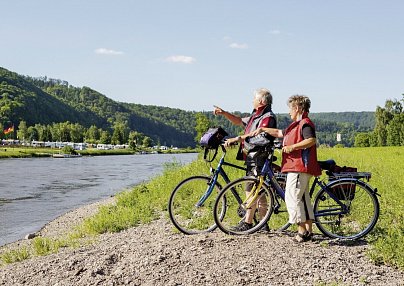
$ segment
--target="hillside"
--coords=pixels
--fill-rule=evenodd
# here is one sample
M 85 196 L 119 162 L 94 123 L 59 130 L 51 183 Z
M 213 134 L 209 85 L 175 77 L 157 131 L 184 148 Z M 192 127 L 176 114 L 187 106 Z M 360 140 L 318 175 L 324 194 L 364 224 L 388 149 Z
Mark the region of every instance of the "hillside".
M 147 116 L 148 107 L 144 106 L 144 113 L 139 113 L 127 104 L 116 102 L 88 87 L 77 88 L 70 85 L 65 81 L 43 78 L 33 78 L 21 76 L 0 67 L 0 119 L 3 124 L 11 121 L 16 127 L 21 120 L 27 121 L 27 125 L 42 124 L 49 124 L 53 122 L 63 122 L 67 121 L 80 124 L 87 128 L 93 125 L 105 129 L 111 129 L 114 122 L 118 120 L 127 122 L 130 129 L 140 132 L 150 137 L 154 142 L 166 145 L 172 145 L 180 147 L 185 147 L 195 145 L 191 128 L 183 129 L 166 123 L 179 120 L 174 118 L 165 122 L 164 118 L 156 116 Z M 188 112 L 185 122 L 193 122 L 193 114 Z M 174 109 L 164 108 L 166 115 Z M 173 115 L 179 113 L 175 111 Z
M 34 78 L 27 76 L 23 76 L 0 67 L 0 123 L 4 126 L 13 124 L 17 127 L 20 121 L 25 121 L 29 127 L 38 124 L 47 124 L 65 122 L 78 123 L 86 128 L 93 125 L 106 130 L 111 130 L 115 121 L 126 122 L 131 130 L 139 132 L 151 138 L 155 144 L 170 145 L 181 147 L 195 146 L 195 112 L 166 107 L 117 102 L 98 92 L 88 87 L 76 87 L 69 85 L 67 81 L 52 79 L 46 77 Z M 314 113 L 310 115 L 316 124 L 319 144 L 336 145 L 336 133 L 342 133 L 342 145 L 353 146 L 355 132 L 373 130 L 375 122 L 374 112 L 344 112 L 340 113 Z M 203 112 L 214 126 L 223 126 L 232 136 L 241 132 L 241 128 L 233 125 L 222 117 L 216 117 L 210 112 Z M 277 114 L 279 128 L 285 128 L 290 121 L 288 114 Z

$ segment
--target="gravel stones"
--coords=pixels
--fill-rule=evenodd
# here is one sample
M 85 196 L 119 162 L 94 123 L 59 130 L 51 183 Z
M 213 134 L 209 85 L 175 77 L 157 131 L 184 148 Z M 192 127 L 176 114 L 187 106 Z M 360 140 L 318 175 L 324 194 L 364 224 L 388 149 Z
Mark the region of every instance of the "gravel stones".
M 384 285 L 404 285 L 404 272 L 384 265 L 378 266 L 371 263 L 365 254 L 369 246 L 365 242 L 347 243 L 327 240 L 319 235 L 315 237 L 317 241 L 298 244 L 291 241 L 292 234 L 272 232 L 255 234 L 247 236 L 230 236 L 217 231 L 212 233 L 188 236 L 178 233 L 167 219 L 162 218 L 149 224 L 126 230 L 119 233 L 100 235 L 94 244 L 75 249 L 64 249 L 56 254 L 35 258 L 18 263 L 0 267 L 0 285 L 166 285 L 170 286 L 179 285 Z M 72 226 L 72 221 L 77 223 L 87 215 L 92 214 L 101 203 L 78 209 L 65 215 L 50 223 L 39 234 L 43 236 L 54 236 Z

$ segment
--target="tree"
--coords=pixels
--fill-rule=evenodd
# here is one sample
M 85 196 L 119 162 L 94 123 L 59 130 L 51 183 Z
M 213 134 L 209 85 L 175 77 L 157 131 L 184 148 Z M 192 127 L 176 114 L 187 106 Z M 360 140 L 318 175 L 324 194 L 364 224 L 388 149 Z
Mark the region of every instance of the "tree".
M 38 132 L 36 128 L 32 126 L 31 126 L 30 127 L 29 126 L 27 130 L 28 138 L 27 138 L 31 143 L 31 141 L 38 140 Z
M 102 131 L 101 134 L 100 138 L 99 143 L 104 144 L 109 144 L 111 141 L 111 137 L 108 131 Z
M 394 100 L 386 100 L 385 104 L 385 108 L 377 107 L 376 112 L 376 123 L 374 133 L 377 139 L 377 146 L 398 146 L 402 145 L 403 139 L 402 140 L 403 128 L 403 106 L 401 102 L 396 99 Z M 404 104 L 404 94 L 402 100 Z
M 145 147 L 150 147 L 152 145 L 152 141 L 150 137 L 146 136 L 143 138 L 142 146 L 143 145 Z
M 387 132 L 387 138 L 386 142 L 388 146 L 404 146 L 404 113 L 399 113 L 401 114 L 395 114 L 392 120 L 391 120 L 386 128 Z
M 142 145 L 142 143 L 144 136 L 142 133 L 135 131 L 130 131 L 129 136 L 129 144 L 132 149 L 134 149 L 138 146 Z
M 100 138 L 100 132 L 96 125 L 91 125 L 87 130 L 85 134 L 86 142 L 94 144 L 97 143 Z
M 370 145 L 370 138 L 369 133 L 365 132 L 360 132 L 362 133 L 357 133 L 357 135 L 355 137 L 354 146 L 357 147 L 369 147 Z
M 74 124 L 70 124 L 70 137 L 72 142 L 83 142 L 84 132 L 84 127 L 77 123 Z
M 28 129 L 27 125 L 25 121 L 20 121 L 19 126 L 18 124 L 17 137 L 18 139 L 24 142 L 27 138 L 28 140 Z
M 206 132 L 210 125 L 210 122 L 208 118 L 202 113 L 197 113 L 195 114 L 196 124 L 195 128 L 197 135 L 196 133 L 195 141 L 198 143 L 203 134 Z
M 129 129 L 127 123 L 128 122 L 118 121 L 114 124 L 113 131 L 113 133 L 111 139 L 111 143 L 114 144 L 123 144 L 128 142 L 128 137 L 129 139 L 128 133 L 129 135 Z

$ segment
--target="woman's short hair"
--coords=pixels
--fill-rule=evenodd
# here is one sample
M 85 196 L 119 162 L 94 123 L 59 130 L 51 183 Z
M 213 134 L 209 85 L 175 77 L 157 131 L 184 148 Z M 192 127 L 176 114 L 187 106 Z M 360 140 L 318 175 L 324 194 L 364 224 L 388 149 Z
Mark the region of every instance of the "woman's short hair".
M 272 96 L 269 90 L 265 88 L 260 88 L 256 90 L 255 91 L 255 96 L 260 100 L 271 106 L 272 104 Z
M 292 95 L 294 96 L 290 96 L 287 102 L 288 106 L 298 106 L 299 110 L 305 112 L 309 112 L 310 106 L 311 108 L 311 103 L 310 99 L 306 96 L 302 95 Z

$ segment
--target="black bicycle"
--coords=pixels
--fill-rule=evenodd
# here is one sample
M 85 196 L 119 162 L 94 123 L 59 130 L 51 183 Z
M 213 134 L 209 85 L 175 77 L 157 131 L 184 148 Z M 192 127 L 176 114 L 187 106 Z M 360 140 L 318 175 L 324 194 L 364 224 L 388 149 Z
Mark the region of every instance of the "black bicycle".
M 333 171 L 336 164 L 334 160 L 319 161 L 321 169 L 329 176 L 323 179 L 315 176 L 310 189 L 310 196 L 315 195 L 313 208 L 315 216 L 315 223 L 318 229 L 325 235 L 331 238 L 350 239 L 358 239 L 368 234 L 376 225 L 379 215 L 379 206 L 377 189 L 372 187 L 364 181 L 371 179 L 371 172 L 337 172 Z M 284 203 L 285 191 L 283 187 L 285 179 L 274 173 L 272 162 L 274 158 L 273 154 L 275 147 L 271 146 L 261 151 L 269 154 L 260 174 L 256 176 L 247 176 L 228 183 L 218 195 L 214 205 L 214 217 L 216 225 L 224 232 L 230 234 L 248 234 L 256 232 L 270 219 L 272 213 L 277 214 L 285 213 Z M 234 226 L 245 219 L 246 210 L 253 207 L 259 212 L 258 204 L 263 194 L 267 202 L 267 208 L 271 210 L 271 214 L 254 223 L 253 227 L 246 231 L 235 230 Z M 279 229 L 284 230 L 291 225 L 285 220 L 285 224 Z M 245 192 L 246 189 L 251 189 L 247 197 Z

